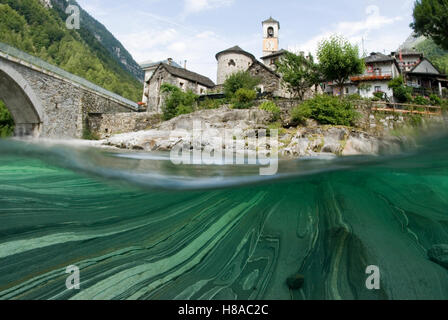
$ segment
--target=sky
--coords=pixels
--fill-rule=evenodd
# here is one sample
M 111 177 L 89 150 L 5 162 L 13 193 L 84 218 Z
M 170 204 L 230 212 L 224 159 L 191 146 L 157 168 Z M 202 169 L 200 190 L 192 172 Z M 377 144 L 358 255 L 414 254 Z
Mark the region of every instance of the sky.
M 375 51 L 389 53 L 397 49 L 412 32 L 409 25 L 412 21 L 412 12 L 414 0 L 289 0 L 126 0 L 78 0 L 79 4 L 94 17 L 107 27 L 139 63 L 150 60 L 157 61 L 172 58 L 179 63 L 187 60 L 187 68 L 204 75 L 216 81 L 217 66 L 215 57 L 216 53 L 236 45 L 253 54 L 258 58 L 262 56 L 262 22 L 271 16 L 280 22 L 280 47 L 295 52 L 305 51 L 315 54 L 319 41 L 335 34 L 341 35 L 368 53 Z

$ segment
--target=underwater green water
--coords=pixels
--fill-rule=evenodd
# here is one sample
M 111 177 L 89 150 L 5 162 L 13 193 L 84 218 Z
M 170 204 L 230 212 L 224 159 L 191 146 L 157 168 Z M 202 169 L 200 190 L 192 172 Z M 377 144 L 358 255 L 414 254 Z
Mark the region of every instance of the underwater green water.
M 448 299 L 448 270 L 428 258 L 427 252 L 433 245 L 448 244 L 448 137 L 437 137 L 428 142 L 425 147 L 394 156 L 282 161 L 278 176 L 260 178 L 257 167 L 239 166 L 173 166 L 165 154 L 118 154 L 58 147 L 39 147 L 19 142 L 0 141 L 0 299 L 349 299 Z M 66 285 L 66 266 L 80 267 L 81 290 L 67 290 Z M 372 265 L 379 267 L 382 285 L 379 290 L 368 290 L 366 268 Z M 306 281 L 301 289 L 290 289 L 286 283 L 289 276 L 302 274 Z

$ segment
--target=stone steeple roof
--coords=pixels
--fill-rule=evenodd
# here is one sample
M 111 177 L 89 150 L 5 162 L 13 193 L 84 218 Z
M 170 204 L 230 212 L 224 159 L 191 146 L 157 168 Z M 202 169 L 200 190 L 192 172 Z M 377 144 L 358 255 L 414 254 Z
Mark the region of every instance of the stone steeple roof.
M 270 18 L 262 22 L 262 24 L 269 23 L 277 23 L 279 26 L 279 30 L 280 28 L 280 22 L 272 18 L 272 15 Z
M 247 56 L 253 60 L 255 61 L 256 60 L 255 56 L 254 56 L 250 53 L 245 51 L 241 48 L 239 46 L 235 46 L 220 52 L 216 54 L 216 59 L 218 59 L 220 55 L 228 53 L 235 53 L 242 54 Z

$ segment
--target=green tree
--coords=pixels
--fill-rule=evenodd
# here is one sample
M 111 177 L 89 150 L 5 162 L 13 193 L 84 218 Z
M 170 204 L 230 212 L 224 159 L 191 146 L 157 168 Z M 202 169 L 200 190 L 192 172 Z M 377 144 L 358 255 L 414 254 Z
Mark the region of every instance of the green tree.
M 190 113 L 194 111 L 194 104 L 197 100 L 198 96 L 191 91 L 184 92 L 179 88 L 170 84 L 166 83 L 161 86 L 161 92 L 167 95 L 162 108 L 163 116 L 163 120 L 169 120 L 182 114 Z
M 223 88 L 224 86 L 224 94 L 229 98 L 233 98 L 236 93 L 239 89 L 243 89 L 254 90 L 256 86 L 260 83 L 259 79 L 251 76 L 248 71 L 240 71 L 229 76 L 224 83 Z
M 423 35 L 434 40 L 434 42 L 443 48 L 448 50 L 448 0 L 416 0 L 414 7 L 413 16 L 414 20 L 411 26 L 418 35 Z
M 345 81 L 351 76 L 364 73 L 365 67 L 364 60 L 360 58 L 358 46 L 353 45 L 342 37 L 334 36 L 329 39 L 323 41 L 319 44 L 317 56 L 320 64 L 320 70 L 322 74 L 327 81 L 334 81 L 341 92 L 341 96 L 345 95 L 343 90 Z
M 448 72 L 448 50 L 444 50 L 439 46 L 431 39 L 427 39 L 417 45 L 416 48 L 418 51 L 423 53 L 425 57 L 429 59 L 442 73 L 447 74 Z
M 4 103 L 0 99 L 0 138 L 3 138 L 8 137 L 13 135 L 14 129 L 15 124 L 11 114 Z
M 314 58 L 310 53 L 308 58 L 301 54 L 297 55 L 293 53 L 287 52 L 277 63 L 277 72 L 281 74 L 284 82 L 286 83 L 289 92 L 302 100 L 307 90 L 321 82 L 321 78 L 318 66 L 314 61 Z

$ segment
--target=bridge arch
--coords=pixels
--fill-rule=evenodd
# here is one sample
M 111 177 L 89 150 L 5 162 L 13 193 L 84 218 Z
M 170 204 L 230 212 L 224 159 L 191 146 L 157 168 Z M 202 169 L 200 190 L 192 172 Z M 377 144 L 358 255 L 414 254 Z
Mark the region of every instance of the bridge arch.
M 39 136 L 44 118 L 44 114 L 41 102 L 32 89 L 29 84 L 21 74 L 13 68 L 10 64 L 0 60 L 0 99 L 4 101 L 7 107 L 11 113 L 15 123 L 15 136 Z

